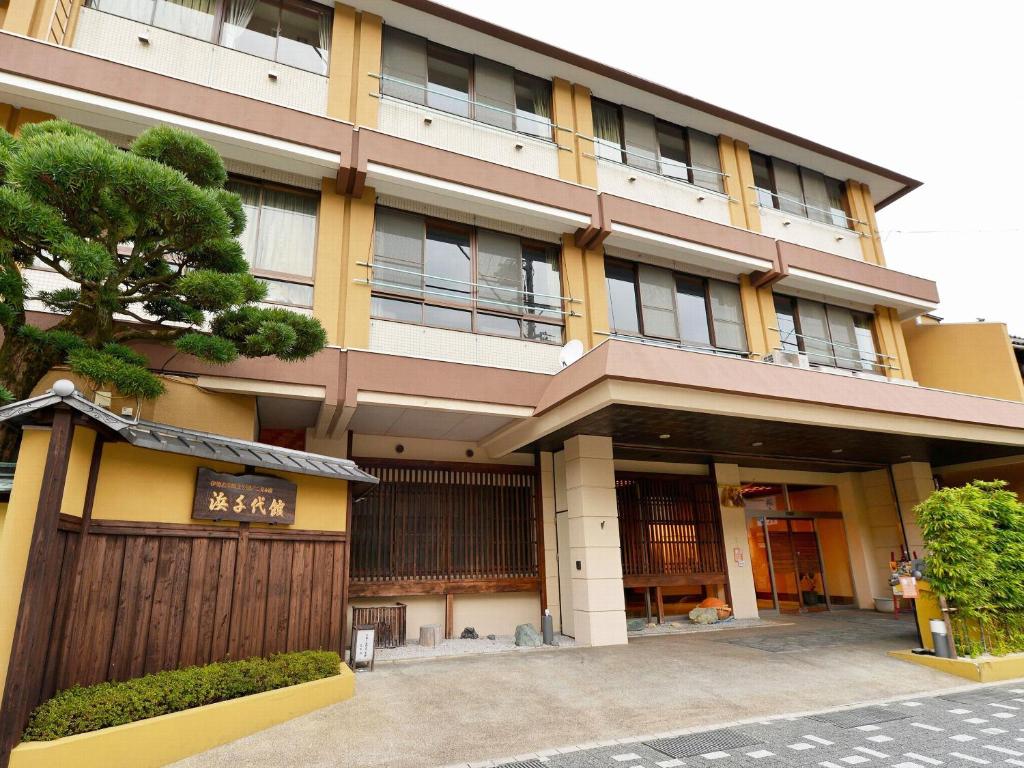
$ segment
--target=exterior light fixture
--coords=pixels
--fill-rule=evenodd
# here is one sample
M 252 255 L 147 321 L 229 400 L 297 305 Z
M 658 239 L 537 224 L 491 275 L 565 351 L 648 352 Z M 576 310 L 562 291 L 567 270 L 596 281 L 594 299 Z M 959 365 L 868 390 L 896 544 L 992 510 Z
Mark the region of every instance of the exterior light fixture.
M 514 145 L 514 149 L 518 151 L 519 151 L 523 150 L 524 146 L 522 143 L 515 143 Z
M 634 175 L 628 177 L 628 181 L 631 182 L 631 183 L 636 181 L 637 179 L 638 178 Z
M 669 439 L 672 435 L 665 433 L 659 435 L 659 438 L 663 440 Z
M 268 71 L 267 75 L 269 80 L 276 82 L 278 78 L 278 73 L 275 71 Z
M 148 33 L 139 33 L 138 38 L 139 42 L 144 45 L 150 45 L 150 39 Z
M 751 443 L 751 447 L 761 447 L 764 445 L 763 441 L 756 441 Z
M 834 454 L 839 454 L 843 452 L 843 448 L 835 448 L 830 451 Z
M 424 117 L 423 120 L 424 125 L 430 126 L 432 122 L 432 118 L 430 117 Z

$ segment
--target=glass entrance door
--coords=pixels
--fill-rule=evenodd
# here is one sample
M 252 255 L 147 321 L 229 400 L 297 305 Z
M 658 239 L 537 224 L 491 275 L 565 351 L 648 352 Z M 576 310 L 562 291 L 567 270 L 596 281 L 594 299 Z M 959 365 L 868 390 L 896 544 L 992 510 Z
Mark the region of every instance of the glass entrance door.
M 759 610 L 777 610 L 781 612 L 827 611 L 830 607 L 828 599 L 817 533 L 814 519 L 755 516 L 748 520 L 748 534 L 750 539 L 752 567 Z

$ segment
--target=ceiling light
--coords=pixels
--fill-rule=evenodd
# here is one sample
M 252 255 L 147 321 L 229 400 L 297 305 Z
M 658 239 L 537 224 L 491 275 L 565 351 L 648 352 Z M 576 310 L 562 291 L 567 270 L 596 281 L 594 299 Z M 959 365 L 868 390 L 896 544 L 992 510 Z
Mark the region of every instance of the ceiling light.
M 760 447 L 764 445 L 763 441 L 756 441 L 751 443 L 751 447 Z
M 669 439 L 672 435 L 665 433 L 659 435 L 659 438 L 663 440 Z
M 912 459 L 912 455 L 910 454 L 905 454 L 907 455 L 903 455 L 899 458 L 902 460 L 908 460 Z
M 830 451 L 834 454 L 839 454 L 843 452 L 843 448 L 835 448 Z

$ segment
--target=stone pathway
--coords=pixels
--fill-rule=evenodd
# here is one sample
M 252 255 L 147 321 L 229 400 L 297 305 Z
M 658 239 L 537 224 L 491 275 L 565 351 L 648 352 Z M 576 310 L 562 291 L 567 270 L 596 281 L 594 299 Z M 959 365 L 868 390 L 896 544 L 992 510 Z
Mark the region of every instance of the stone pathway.
M 503 759 L 459 764 L 458 768 L 642 768 L 671 768 L 706 766 L 710 768 L 801 766 L 848 768 L 852 766 L 900 768 L 931 768 L 935 766 L 1024 766 L 1024 685 L 1019 682 L 995 686 L 974 687 L 943 695 L 826 711 L 814 714 L 734 724 L 711 730 L 684 730 L 576 745 Z
M 558 634 L 556 638 L 557 646 L 522 647 L 515 645 L 515 637 L 510 635 L 497 635 L 494 640 L 483 637 L 471 640 L 458 638 L 446 639 L 433 647 L 420 646 L 418 642 L 410 641 L 405 645 L 391 649 L 379 648 L 375 656 L 375 663 L 406 661 L 481 654 L 504 653 L 523 653 L 555 650 L 575 647 L 575 639 Z

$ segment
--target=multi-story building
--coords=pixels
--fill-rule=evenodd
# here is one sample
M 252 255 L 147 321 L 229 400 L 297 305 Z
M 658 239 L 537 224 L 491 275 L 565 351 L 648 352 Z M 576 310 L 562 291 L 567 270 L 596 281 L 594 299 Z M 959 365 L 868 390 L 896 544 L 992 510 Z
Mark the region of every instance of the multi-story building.
M 216 369 L 156 349 L 153 365 L 172 376 L 169 394 L 144 408 L 145 415 L 171 423 L 351 458 L 382 480 L 378 490 L 352 508 L 350 594 L 354 604 L 404 602 L 411 632 L 424 622 L 503 633 L 550 610 L 561 630 L 586 645 L 625 642 L 627 615 L 679 613 L 708 595 L 720 595 L 744 618 L 779 610 L 870 606 L 887 592 L 892 554 L 923 549 L 911 509 L 932 490 L 942 467 L 998 466 L 1024 454 L 1024 399 L 1018 391 L 984 391 L 918 378 L 911 325 L 938 304 L 936 284 L 886 267 L 875 211 L 918 186 L 912 178 L 426 0 L 360 0 L 359 7 L 296 0 L 8 0 L 0 14 L 0 124 L 10 129 L 52 116 L 68 119 L 123 145 L 148 126 L 164 123 L 195 131 L 222 153 L 250 218 L 243 239 L 254 273 L 270 285 L 270 301 L 320 318 L 331 346 L 306 363 L 250 361 Z M 28 274 L 35 285 L 53 285 L 58 275 L 40 270 Z

